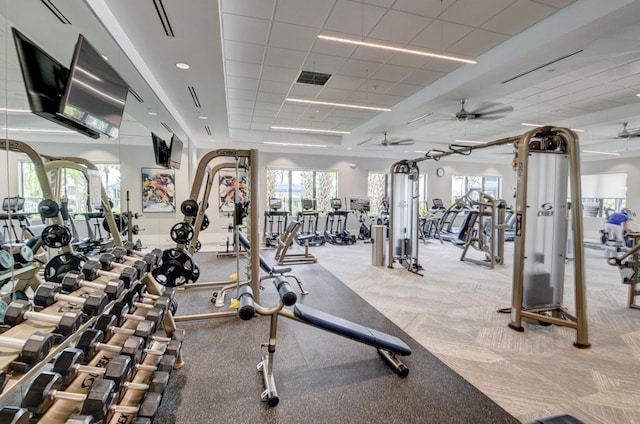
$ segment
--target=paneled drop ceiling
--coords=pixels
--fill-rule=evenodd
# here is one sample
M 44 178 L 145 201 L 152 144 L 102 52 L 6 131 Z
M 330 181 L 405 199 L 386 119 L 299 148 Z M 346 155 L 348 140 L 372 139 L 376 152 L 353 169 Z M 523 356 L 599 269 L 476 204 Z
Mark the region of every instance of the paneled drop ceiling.
M 560 125 L 585 130 L 579 134 L 584 150 L 640 155 L 640 137 L 618 138 L 626 121 L 628 132 L 640 128 L 640 1 L 628 0 L 251 0 L 161 0 L 145 1 L 115 0 L 86 0 L 150 83 L 201 149 L 235 146 L 240 148 L 283 149 L 263 142 L 322 145 L 326 148 L 286 147 L 290 151 L 344 155 L 413 157 L 431 148 L 445 148 L 456 140 L 488 141 L 525 132 L 524 123 Z M 477 60 L 475 65 L 318 39 L 319 34 Z M 390 108 L 389 112 L 355 110 L 323 105 L 307 105 L 285 101 L 289 97 Z M 296 83 L 301 71 L 331 74 L 325 86 Z M 467 112 L 499 110 L 504 113 L 479 117 L 496 119 L 455 119 L 464 98 Z M 290 130 L 273 130 L 273 125 L 350 132 L 345 135 L 306 134 Z M 414 145 L 380 146 L 386 135 L 389 141 L 413 139 Z M 585 153 L 584 160 L 608 159 L 612 156 Z M 190 64 L 190 70 L 177 69 L 177 62 Z M 57 0 L 56 5 L 63 10 L 69 5 Z

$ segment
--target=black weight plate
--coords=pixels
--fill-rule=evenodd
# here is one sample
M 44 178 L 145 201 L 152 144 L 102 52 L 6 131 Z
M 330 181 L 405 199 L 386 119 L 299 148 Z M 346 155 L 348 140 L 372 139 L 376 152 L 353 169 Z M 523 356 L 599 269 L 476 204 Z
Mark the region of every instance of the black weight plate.
M 53 224 L 46 227 L 43 231 L 41 237 L 42 243 L 46 246 L 52 248 L 58 248 L 63 246 L 69 244 L 72 238 L 71 231 L 65 226 L 57 224 Z
M 186 251 L 179 249 L 168 249 L 163 252 L 159 265 L 151 271 L 153 276 L 159 284 L 169 287 L 174 287 L 191 282 L 193 277 L 194 262 L 192 257 Z
M 196 216 L 198 212 L 198 203 L 194 200 L 189 199 L 184 201 L 183 201 L 180 208 L 182 213 L 186 216 Z
M 193 228 L 189 223 L 183 222 L 179 222 L 172 227 L 170 231 L 170 236 L 173 241 L 180 244 L 185 244 L 189 242 L 194 236 L 194 232 Z
M 85 256 L 77 253 L 62 253 L 51 258 L 46 264 L 44 268 L 44 277 L 47 282 L 57 283 L 61 283 L 64 276 L 67 272 L 73 271 L 80 272 L 88 260 Z
M 38 207 L 38 211 L 41 216 L 45 218 L 52 218 L 58 215 L 59 210 L 59 205 L 54 200 L 50 199 L 44 199 L 39 203 Z

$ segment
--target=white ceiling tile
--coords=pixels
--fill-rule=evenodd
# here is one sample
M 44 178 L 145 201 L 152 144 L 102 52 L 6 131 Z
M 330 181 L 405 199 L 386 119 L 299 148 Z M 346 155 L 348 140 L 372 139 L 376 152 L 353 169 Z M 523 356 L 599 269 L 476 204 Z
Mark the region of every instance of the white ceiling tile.
M 576 1 L 577 0 L 534 0 L 535 2 L 543 4 L 557 8 L 563 8 L 567 6 Z
M 325 86 L 325 88 L 339 89 L 343 89 L 350 90 L 358 89 L 363 82 L 363 78 L 352 77 L 338 74 L 331 77 Z
M 435 72 L 445 73 L 449 73 L 462 66 L 462 63 L 447 60 L 439 59 L 431 59 L 425 63 L 422 68 L 428 70 Z
M 241 77 L 233 76 L 228 75 L 227 80 L 227 87 L 234 89 L 240 89 L 257 90 L 259 81 L 259 79 L 253 79 Z
M 411 45 L 422 47 L 438 51 L 442 50 L 446 50 L 452 45 L 460 40 L 472 31 L 474 31 L 472 27 L 441 21 L 435 21 L 425 29 L 416 37 L 411 41 Z
M 223 13 L 229 13 L 264 19 L 271 19 L 275 6 L 276 0 L 221 0 L 221 9 Z
M 414 94 L 424 87 L 419 85 L 413 84 L 403 83 L 399 83 L 394 85 L 392 90 L 393 94 L 402 97 L 408 97 Z
M 258 91 L 239 89 L 229 89 L 228 88 L 227 93 L 229 99 L 246 100 L 255 100 Z
M 249 78 L 260 78 L 261 68 L 262 68 L 259 64 L 227 60 L 225 63 L 225 70 L 227 75 L 234 76 L 244 77 Z
M 296 80 L 299 74 L 298 68 L 286 68 L 270 66 L 264 66 L 262 72 L 262 79 L 266 81 L 287 82 L 291 83 Z
M 427 27 L 432 20 L 429 18 L 392 10 L 387 12 L 368 35 L 368 37 L 395 43 L 406 44 Z
M 411 54 L 399 53 L 394 53 L 386 62 L 387 64 L 403 66 L 413 68 L 420 68 L 424 66 L 429 60 L 428 58 L 423 56 Z
M 333 74 L 337 72 L 347 59 L 342 57 L 337 56 L 333 56 L 313 53 L 308 55 L 306 59 L 304 64 L 303 69 L 311 71 L 318 72 Z
M 557 9 L 528 0 L 518 0 L 482 25 L 482 28 L 492 31 L 512 35 L 516 34 L 531 26 L 557 11 Z
M 248 108 L 253 109 L 255 103 L 254 101 L 235 99 L 230 99 L 229 103 L 229 107 L 232 108 L 239 108 L 237 109 L 244 108 Z
M 253 44 L 231 41 L 225 41 L 225 56 L 226 60 L 261 64 L 263 60 L 263 56 L 265 51 L 265 46 Z
M 387 81 L 372 79 L 361 79 L 361 84 L 356 88 L 359 93 L 355 93 L 352 95 L 357 95 L 366 98 L 367 95 L 372 95 L 378 93 L 388 93 L 397 83 L 393 81 Z
M 350 99 L 354 92 L 353 90 L 349 90 L 327 87 L 322 90 L 321 96 L 317 97 L 322 100 L 333 101 L 343 101 L 346 99 Z
M 619 79 L 638 74 L 640 74 L 640 60 L 634 62 L 621 65 L 596 74 L 590 75 L 590 78 L 605 82 L 615 81 Z
M 539 82 L 535 84 L 535 87 L 545 90 L 553 89 L 560 86 L 567 84 L 573 81 L 577 78 L 565 75 L 558 75 L 560 76 L 550 78 Z
M 474 0 L 458 0 L 443 12 L 442 19 L 453 22 L 474 27 L 478 27 L 491 18 L 496 15 L 515 1 L 513 0 L 484 0 L 480 1 Z M 518 17 L 526 21 L 527 17 Z
M 441 12 L 445 10 L 454 3 L 455 0 L 446 0 L 442 1 L 438 0 L 397 0 L 393 5 L 393 9 L 400 10 L 406 12 L 435 18 L 440 16 Z
M 275 47 L 298 50 L 306 52 L 315 40 L 318 33 L 316 28 L 307 27 L 285 23 L 274 22 L 272 27 L 268 45 L 271 47 Z
M 534 87 L 530 87 L 513 93 L 510 93 L 509 96 L 510 97 L 517 99 L 525 99 L 535 95 L 537 95 L 543 91 L 543 90 Z
M 474 57 L 479 56 L 508 39 L 509 37 L 505 35 L 478 29 L 473 31 L 448 49 L 449 52 Z
M 284 82 L 279 82 L 263 80 L 259 86 L 259 91 L 269 92 L 274 93 L 287 93 L 293 81 L 288 83 Z
M 378 7 L 345 0 L 338 0 L 324 26 L 325 30 L 332 31 L 336 31 L 345 34 L 349 34 L 356 35 L 362 38 L 368 34 L 384 14 L 386 9 Z
M 345 58 L 349 58 L 357 48 L 357 46 L 343 43 L 337 43 L 333 41 L 317 39 L 314 44 L 312 48 L 311 52 L 315 54 L 324 54 L 328 55 L 341 57 Z
M 321 28 L 327 17 L 333 5 L 333 1 L 303 0 L 279 0 L 277 6 L 275 16 L 275 21 L 292 23 L 317 28 Z
M 254 18 L 230 14 L 226 14 L 223 18 L 223 32 L 225 40 L 243 42 L 255 44 L 265 44 L 268 37 L 271 24 L 268 20 Z
M 554 89 L 561 92 L 572 93 L 576 93 L 591 88 L 596 87 L 603 84 L 599 82 L 592 79 L 580 79 L 555 88 Z
M 353 59 L 363 60 L 373 62 L 380 64 L 387 62 L 394 54 L 393 52 L 386 50 L 364 46 L 359 46 L 353 53 L 351 57 Z M 380 43 L 380 41 L 372 39 L 367 39 L 368 42 Z
M 338 72 L 339 74 L 356 77 L 366 77 L 367 75 L 371 75 L 382 65 L 372 62 L 350 59 L 344 63 Z
M 376 71 L 372 76 L 374 79 L 397 82 L 401 81 L 408 77 L 413 71 L 413 69 L 394 65 L 384 65 L 379 68 Z
M 362 0 L 363 3 L 388 8 L 392 6 L 394 4 L 395 0 Z
M 425 86 L 439 79 L 446 74 L 423 69 L 416 69 L 406 78 L 402 81 L 403 83 L 414 84 L 420 86 Z
M 272 93 L 260 91 L 257 93 L 256 100 L 258 102 L 267 102 L 272 103 L 277 102 L 281 102 L 284 100 L 284 96 L 280 93 Z
M 268 46 L 265 59 L 265 64 L 272 66 L 290 68 L 301 68 L 305 58 L 305 53 L 299 51 L 283 49 Z
M 604 95 L 597 96 L 602 99 L 620 103 L 621 104 L 633 104 L 640 103 L 640 98 L 636 96 L 637 90 L 633 89 L 629 89 L 625 88 L 608 93 Z

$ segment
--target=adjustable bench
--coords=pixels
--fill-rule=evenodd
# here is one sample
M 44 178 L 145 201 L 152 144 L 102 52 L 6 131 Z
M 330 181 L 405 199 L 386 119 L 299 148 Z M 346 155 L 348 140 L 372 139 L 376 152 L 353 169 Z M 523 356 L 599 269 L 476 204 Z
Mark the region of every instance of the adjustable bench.
M 313 263 L 317 262 L 317 258 L 313 255 L 309 253 L 309 242 L 316 236 L 312 234 L 298 237 L 298 240 L 303 240 L 304 246 L 304 253 L 298 254 L 287 253 L 288 249 L 293 243 L 300 228 L 300 223 L 297 221 L 292 221 L 287 227 L 285 231 L 278 240 L 278 246 L 275 255 L 278 265 L 302 263 Z
M 267 273 L 268 275 L 260 278 L 260 282 L 261 281 L 274 278 L 277 276 L 281 276 L 289 278 L 293 278 L 297 283 L 301 291 L 301 294 L 304 295 L 309 294 L 303 287 L 302 283 L 298 277 L 292 274 L 288 274 L 292 269 L 291 267 L 273 266 L 269 265 L 266 260 L 262 255 L 259 255 L 259 261 L 261 269 Z M 251 243 L 247 238 L 242 232 L 238 232 L 238 239 L 242 247 L 244 247 L 247 252 L 251 252 Z

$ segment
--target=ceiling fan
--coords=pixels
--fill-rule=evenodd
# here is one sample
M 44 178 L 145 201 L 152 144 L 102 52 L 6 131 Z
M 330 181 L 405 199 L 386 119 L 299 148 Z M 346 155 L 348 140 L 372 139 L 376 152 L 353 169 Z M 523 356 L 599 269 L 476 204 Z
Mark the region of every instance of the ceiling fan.
M 388 133 L 384 131 L 384 136 L 383 140 L 378 145 L 385 147 L 397 146 L 402 145 L 400 146 L 413 145 L 415 140 L 411 138 L 397 139 L 388 139 Z M 359 143 L 358 142 L 358 146 L 363 145 L 367 143 L 372 140 L 371 138 Z
M 455 118 L 459 121 L 478 120 L 476 119 L 485 120 L 494 120 L 502 118 L 513 111 L 513 107 L 500 104 L 501 103 L 485 103 L 471 111 L 465 110 L 465 105 L 468 99 L 460 99 L 461 109 L 455 114 Z
M 623 139 L 627 139 L 635 137 L 640 137 L 640 128 L 632 129 L 627 129 L 628 123 L 629 122 L 623 122 L 623 127 L 622 132 L 618 133 L 617 138 Z

